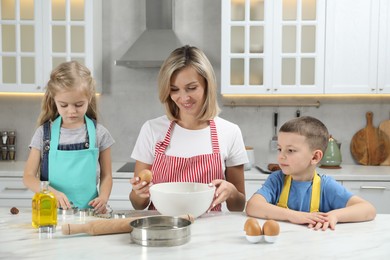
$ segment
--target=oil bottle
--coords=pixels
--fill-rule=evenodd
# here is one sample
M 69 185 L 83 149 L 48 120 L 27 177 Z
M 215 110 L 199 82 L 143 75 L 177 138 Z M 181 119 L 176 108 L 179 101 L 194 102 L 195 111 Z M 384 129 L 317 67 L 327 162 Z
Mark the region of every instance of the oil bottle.
M 57 200 L 52 192 L 48 190 L 49 185 L 49 181 L 41 181 L 40 192 L 34 195 L 32 201 L 32 226 L 39 229 L 39 232 L 54 232 L 57 224 Z

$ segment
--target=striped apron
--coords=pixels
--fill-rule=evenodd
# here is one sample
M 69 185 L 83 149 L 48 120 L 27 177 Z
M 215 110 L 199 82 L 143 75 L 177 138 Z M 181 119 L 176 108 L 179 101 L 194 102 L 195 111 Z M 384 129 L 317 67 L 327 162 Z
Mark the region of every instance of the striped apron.
M 155 150 L 155 159 L 152 165 L 153 179 L 153 184 L 168 182 L 188 182 L 209 183 L 216 179 L 225 179 L 225 176 L 222 170 L 222 162 L 219 147 L 217 132 L 214 120 L 209 120 L 212 145 L 212 153 L 199 155 L 193 157 L 187 158 L 166 155 L 165 152 L 170 142 L 172 129 L 176 123 L 172 121 L 163 141 L 157 143 Z M 221 204 L 214 206 L 213 211 L 221 211 Z M 149 209 L 155 209 L 151 202 Z

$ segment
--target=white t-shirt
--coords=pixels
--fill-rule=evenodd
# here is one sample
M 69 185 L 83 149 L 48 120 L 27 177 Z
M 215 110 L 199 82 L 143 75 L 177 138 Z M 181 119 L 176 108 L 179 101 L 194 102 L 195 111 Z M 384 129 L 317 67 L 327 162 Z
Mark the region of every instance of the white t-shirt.
M 172 130 L 170 143 L 165 152 L 167 155 L 187 158 L 203 154 L 212 154 L 211 134 L 209 126 L 200 130 L 190 130 L 183 128 L 176 123 Z M 232 123 L 217 116 L 214 120 L 216 127 L 219 146 L 221 155 L 223 171 L 228 167 L 244 164 L 248 162 L 247 155 L 244 144 L 241 131 L 238 125 Z M 170 125 L 170 122 L 167 116 L 162 116 L 145 122 L 141 129 L 131 156 L 134 159 L 147 164 L 152 164 L 155 157 L 155 145 L 164 139 Z

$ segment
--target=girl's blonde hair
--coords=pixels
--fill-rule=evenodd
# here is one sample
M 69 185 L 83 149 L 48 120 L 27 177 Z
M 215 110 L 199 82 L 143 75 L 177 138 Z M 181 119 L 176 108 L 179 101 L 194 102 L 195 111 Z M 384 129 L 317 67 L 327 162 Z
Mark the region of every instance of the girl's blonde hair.
M 173 74 L 187 67 L 192 67 L 206 80 L 205 93 L 205 101 L 197 118 L 202 121 L 206 121 L 212 119 L 220 113 L 220 109 L 217 100 L 217 82 L 213 68 L 210 62 L 204 53 L 199 48 L 186 45 L 176 49 L 170 55 L 164 62 L 159 72 L 158 78 L 159 96 L 160 101 L 165 105 L 166 113 L 169 119 L 175 121 L 179 120 L 179 109 L 170 96 L 171 90 L 171 79 Z
M 59 115 L 54 99 L 55 95 L 60 91 L 81 90 L 83 91 L 89 100 L 88 108 L 86 114 L 90 118 L 97 120 L 97 112 L 95 82 L 88 68 L 76 61 L 70 61 L 59 64 L 52 72 L 46 87 L 46 91 L 43 98 L 41 106 L 41 112 L 38 119 L 38 125 L 41 125 L 49 120 L 54 121 Z

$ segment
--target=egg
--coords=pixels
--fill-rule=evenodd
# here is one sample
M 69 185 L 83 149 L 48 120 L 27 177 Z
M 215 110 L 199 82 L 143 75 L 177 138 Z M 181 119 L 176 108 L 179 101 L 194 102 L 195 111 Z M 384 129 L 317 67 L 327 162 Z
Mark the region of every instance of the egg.
M 148 169 L 144 169 L 138 174 L 138 178 L 139 177 L 141 182 L 146 181 L 144 182 L 150 183 L 152 179 L 152 172 Z
M 261 227 L 258 221 L 254 218 L 248 218 L 246 222 L 245 221 L 244 230 L 245 231 L 247 235 L 261 235 Z
M 280 228 L 278 222 L 277 222 L 274 220 L 268 220 L 264 223 L 263 228 L 264 240 L 271 243 L 275 242 L 280 232 Z
M 249 242 L 253 243 L 257 243 L 261 241 L 262 241 L 263 237 L 262 234 L 262 230 L 260 225 L 257 219 L 251 218 L 250 218 L 245 222 L 244 229 L 245 233 L 246 231 L 246 237 Z

